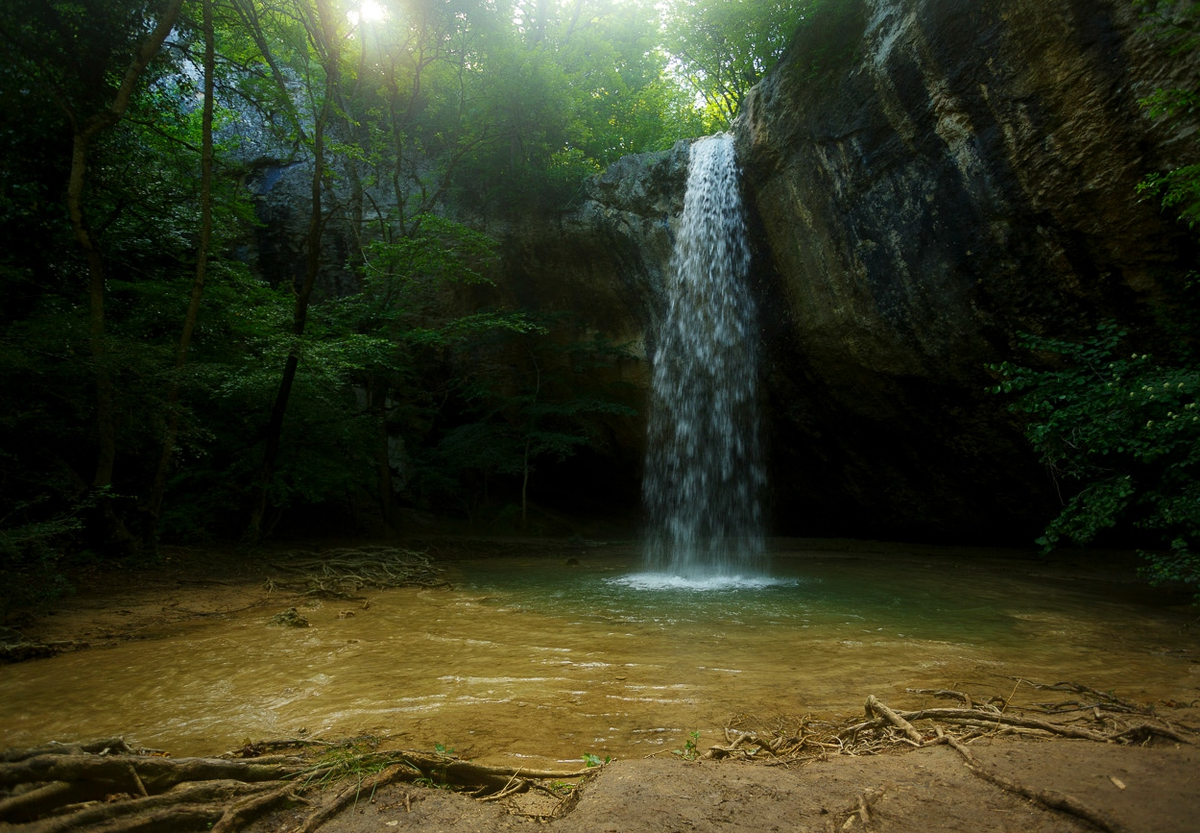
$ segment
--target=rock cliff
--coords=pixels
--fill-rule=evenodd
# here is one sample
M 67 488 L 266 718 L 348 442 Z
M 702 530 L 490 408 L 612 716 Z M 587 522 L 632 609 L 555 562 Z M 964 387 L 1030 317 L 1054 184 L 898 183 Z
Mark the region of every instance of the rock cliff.
M 1137 325 L 1152 321 L 1163 275 L 1187 266 L 1192 254 L 1182 227 L 1135 191 L 1145 174 L 1173 166 L 1195 150 L 1195 137 L 1150 121 L 1138 100 L 1191 69 L 1169 55 L 1124 0 L 846 0 L 814 18 L 799 34 L 781 65 L 754 90 L 735 128 L 748 194 L 759 223 L 762 291 L 775 297 L 764 325 L 773 359 L 766 383 L 771 401 L 776 527 L 787 532 L 961 538 L 1027 536 L 1055 512 L 1053 490 L 999 398 L 988 393 L 987 363 L 1019 356 L 1020 333 L 1079 334 L 1106 317 Z

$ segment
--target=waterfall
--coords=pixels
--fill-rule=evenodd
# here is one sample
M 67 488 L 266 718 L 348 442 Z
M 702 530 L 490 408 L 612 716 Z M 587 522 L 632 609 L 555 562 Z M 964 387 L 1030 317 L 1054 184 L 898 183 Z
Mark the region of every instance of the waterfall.
M 750 259 L 732 136 L 722 134 L 697 141 L 691 148 L 684 206 L 672 261 L 667 292 L 669 305 L 654 357 L 644 497 L 649 523 L 645 569 L 694 581 L 717 577 L 754 576 L 764 573 L 761 493 L 766 482 L 760 444 L 757 397 L 758 349 L 755 302 L 747 286 Z

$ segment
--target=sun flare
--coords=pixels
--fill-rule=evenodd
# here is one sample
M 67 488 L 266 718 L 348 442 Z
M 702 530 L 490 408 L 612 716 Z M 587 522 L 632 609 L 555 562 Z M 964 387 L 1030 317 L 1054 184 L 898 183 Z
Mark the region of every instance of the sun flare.
M 364 23 L 371 23 L 383 20 L 388 16 L 388 10 L 384 5 L 376 0 L 361 0 L 357 9 L 349 12 L 348 16 L 353 24 Z

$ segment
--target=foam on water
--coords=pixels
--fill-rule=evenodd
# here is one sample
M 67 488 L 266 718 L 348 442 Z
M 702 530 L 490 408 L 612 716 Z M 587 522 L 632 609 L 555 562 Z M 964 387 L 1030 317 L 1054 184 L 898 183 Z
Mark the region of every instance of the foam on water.
M 703 592 L 741 590 L 759 590 L 771 587 L 793 587 L 799 585 L 799 580 L 795 578 L 775 578 L 767 576 L 717 575 L 700 578 L 691 578 L 671 573 L 657 572 L 641 572 L 606 580 L 610 584 L 623 586 L 631 589 L 648 591 L 681 590 Z

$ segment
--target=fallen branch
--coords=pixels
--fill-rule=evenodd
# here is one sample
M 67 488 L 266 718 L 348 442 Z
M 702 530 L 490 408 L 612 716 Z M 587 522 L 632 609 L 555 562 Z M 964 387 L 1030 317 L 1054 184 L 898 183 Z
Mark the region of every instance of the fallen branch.
M 763 741 L 756 732 L 740 731 L 727 727 L 725 731 L 727 741 L 727 745 L 711 745 L 703 756 L 712 759 L 719 759 L 740 753 L 745 757 L 752 757 L 757 751 L 764 749 L 775 753 L 783 743 L 784 739 L 781 735 L 772 741 Z M 756 749 L 745 749 L 741 747 L 753 745 Z
M 516 793 L 529 789 L 531 782 L 513 775 L 510 779 L 509 783 L 498 792 L 478 797 L 481 802 L 497 801 Z
M 1146 723 L 1142 723 L 1111 736 L 1111 740 L 1122 740 L 1132 742 L 1146 742 L 1156 735 L 1176 742 L 1191 745 L 1192 741 L 1170 728 Z

